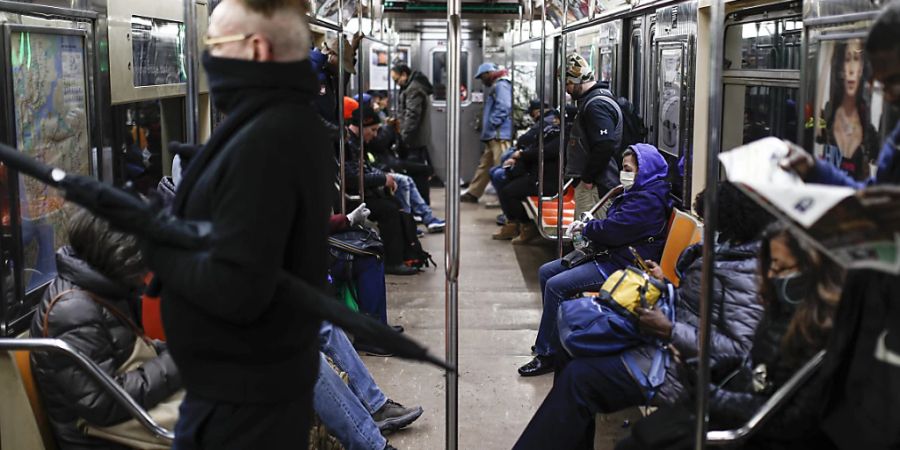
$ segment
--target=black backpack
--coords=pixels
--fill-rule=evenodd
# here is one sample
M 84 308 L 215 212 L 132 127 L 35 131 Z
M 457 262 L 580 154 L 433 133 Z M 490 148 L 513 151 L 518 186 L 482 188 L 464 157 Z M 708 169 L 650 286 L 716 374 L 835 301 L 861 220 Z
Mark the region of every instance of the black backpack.
M 615 100 L 621 112 L 622 128 L 622 135 L 620 147 L 620 151 L 624 151 L 628 146 L 639 143 L 645 143 L 648 135 L 648 129 L 640 115 L 639 115 L 635 106 L 625 97 L 616 97 L 604 94 L 604 96 Z
M 418 238 L 417 231 L 417 227 L 412 215 L 404 212 L 400 212 L 401 218 L 401 226 L 404 242 L 403 260 L 405 265 L 416 268 L 429 267 L 429 262 L 431 266 L 437 267 L 431 255 L 424 250 Z

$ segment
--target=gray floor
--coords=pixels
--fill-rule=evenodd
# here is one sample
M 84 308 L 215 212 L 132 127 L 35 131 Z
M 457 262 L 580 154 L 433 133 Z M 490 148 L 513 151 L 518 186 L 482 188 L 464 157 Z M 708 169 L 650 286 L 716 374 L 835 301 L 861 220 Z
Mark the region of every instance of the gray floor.
M 464 203 L 461 208 L 461 257 L 459 311 L 459 449 L 510 449 L 550 388 L 552 375 L 530 378 L 519 377 L 515 369 L 531 358 L 530 350 L 540 317 L 541 298 L 537 284 L 537 268 L 554 257 L 555 245 L 513 246 L 507 241 L 491 241 L 491 234 L 496 230 L 495 217 L 501 211 Z M 409 428 L 389 436 L 390 443 L 400 449 L 444 449 L 445 402 L 443 373 L 434 368 L 393 358 L 363 357 L 379 384 L 389 397 L 406 405 L 423 405 L 425 415 Z M 412 277 L 388 276 L 388 314 L 390 322 L 405 326 L 407 333 L 439 355 L 444 355 L 444 324 L 445 312 L 443 235 L 427 235 L 421 242 L 438 263 L 438 268 Z M 621 427 L 622 421 L 618 416 L 599 419 L 598 448 L 610 448 L 611 438 Z M 444 190 L 432 189 L 433 207 L 439 217 L 444 217 Z

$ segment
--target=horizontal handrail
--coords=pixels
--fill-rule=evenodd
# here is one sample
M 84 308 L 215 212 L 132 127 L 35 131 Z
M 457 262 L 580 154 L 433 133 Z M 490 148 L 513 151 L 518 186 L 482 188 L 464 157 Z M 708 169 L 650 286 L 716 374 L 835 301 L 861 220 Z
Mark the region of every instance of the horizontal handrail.
M 720 446 L 734 444 L 746 439 L 754 433 L 801 387 L 822 365 L 826 352 L 822 349 L 805 364 L 781 387 L 777 390 L 749 420 L 740 428 L 728 430 L 707 431 L 707 444 Z
M 155 436 L 170 443 L 174 442 L 174 432 L 168 430 L 160 425 L 117 383 L 95 363 L 79 352 L 63 340 L 44 338 L 24 338 L 20 339 L 4 338 L 0 340 L 0 351 L 47 351 L 61 354 L 74 360 L 79 366 L 93 377 L 107 392 L 118 403 L 128 411 L 130 415 Z
M 541 200 L 544 201 L 548 201 L 555 200 L 559 198 L 559 193 L 558 193 L 551 196 L 541 196 Z M 573 184 L 574 183 L 574 179 L 569 179 L 564 185 L 562 191 L 562 192 L 566 192 Z
M 624 186 L 619 185 L 609 191 L 588 211 L 592 216 L 606 203 L 612 201 L 616 197 L 620 196 L 624 191 Z M 581 218 L 576 218 L 577 221 Z

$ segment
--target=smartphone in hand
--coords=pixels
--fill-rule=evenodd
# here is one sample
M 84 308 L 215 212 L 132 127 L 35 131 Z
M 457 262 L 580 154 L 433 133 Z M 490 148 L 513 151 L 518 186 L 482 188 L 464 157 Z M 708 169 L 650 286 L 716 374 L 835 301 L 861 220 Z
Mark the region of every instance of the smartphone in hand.
M 636 263 L 640 269 L 644 271 L 649 273 L 651 269 L 645 260 L 641 256 L 633 246 L 627 247 L 634 257 Z

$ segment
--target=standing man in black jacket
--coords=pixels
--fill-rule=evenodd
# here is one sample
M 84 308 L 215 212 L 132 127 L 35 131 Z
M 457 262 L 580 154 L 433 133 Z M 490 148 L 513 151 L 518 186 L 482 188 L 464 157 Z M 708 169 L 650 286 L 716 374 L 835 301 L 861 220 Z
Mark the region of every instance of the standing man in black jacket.
M 398 108 L 399 132 L 404 149 L 406 158 L 412 157 L 418 159 L 411 164 L 408 173 L 414 180 L 418 189 L 426 203 L 430 205 L 430 190 L 429 181 L 432 174 L 431 167 L 427 165 L 429 154 L 428 148 L 429 136 L 425 129 L 425 125 L 428 121 L 428 112 L 430 108 L 429 98 L 434 92 L 434 88 L 426 76 L 421 71 L 412 71 L 410 67 L 404 64 L 398 64 L 391 68 L 391 77 L 401 89 Z
M 327 246 L 330 185 L 333 173 L 329 145 L 311 103 L 318 87 L 308 58 L 310 38 L 302 0 L 223 0 L 211 15 L 203 60 L 215 106 L 227 115 L 185 173 L 172 207 L 181 218 L 211 223 L 210 247 L 198 252 L 148 242 L 143 256 L 162 282 L 162 314 L 169 347 L 182 376 L 187 392 L 176 428 L 176 449 L 306 448 L 312 415 L 312 391 L 319 363 L 317 339 L 320 321 L 305 315 L 299 307 L 305 298 L 279 299 L 278 271 L 285 270 L 316 286 L 324 286 L 327 276 Z
M 566 176 L 576 180 L 574 196 L 576 218 L 593 207 L 611 186 L 603 186 L 604 176 L 611 161 L 621 144 L 622 134 L 621 112 L 613 98 L 607 84 L 597 82 L 588 62 L 580 54 L 574 53 L 566 57 L 566 92 L 577 100 L 578 112 L 572 130 L 570 143 L 567 145 Z

